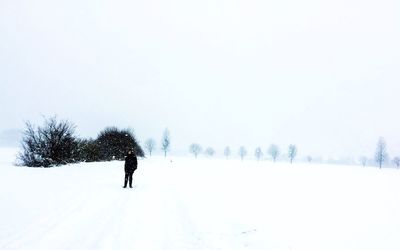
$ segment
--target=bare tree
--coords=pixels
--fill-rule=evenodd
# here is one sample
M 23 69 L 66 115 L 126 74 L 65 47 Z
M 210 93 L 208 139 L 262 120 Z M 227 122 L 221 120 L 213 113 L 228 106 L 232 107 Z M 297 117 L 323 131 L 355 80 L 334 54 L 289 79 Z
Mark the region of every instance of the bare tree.
M 360 157 L 360 163 L 363 164 L 361 165 L 365 167 L 367 163 L 368 160 L 367 157 L 363 156 Z
M 58 121 L 56 117 L 50 117 L 52 118 L 46 119 L 43 125 L 36 128 L 28 122 L 26 122 L 26 128 L 22 142 L 22 152 L 17 156 L 23 165 L 30 167 L 50 167 L 56 165 L 60 165 L 75 162 L 79 160 L 79 142 L 75 134 L 75 125 L 68 121 Z
M 258 161 L 260 160 L 263 155 L 263 153 L 260 147 L 257 147 L 255 150 L 255 155 Z
M 194 143 L 190 145 L 189 148 L 189 152 L 192 153 L 195 157 L 196 159 L 198 155 L 202 150 L 202 149 L 200 145 L 196 143 Z
M 243 146 L 242 145 L 239 149 L 239 154 L 241 158 L 242 162 L 244 158 L 247 154 L 247 151 L 245 147 Z
M 211 147 L 209 147 L 205 150 L 205 154 L 210 157 L 211 157 L 215 154 L 215 150 Z
M 167 153 L 170 149 L 170 142 L 171 144 L 170 138 L 170 134 L 168 129 L 167 127 L 164 131 L 161 143 L 161 146 L 162 144 L 161 148 L 164 152 L 164 153 L 165 158 Z
M 231 150 L 229 146 L 226 146 L 224 150 L 224 154 L 227 159 L 228 159 L 228 158 L 231 154 Z
M 393 162 L 396 166 L 398 169 L 400 165 L 400 157 L 395 157 L 393 160 Z
M 382 168 L 383 163 L 384 163 L 388 156 L 387 154 L 386 147 L 386 143 L 383 137 L 382 137 L 380 138 L 379 139 L 377 145 L 375 157 L 375 161 L 379 164 L 379 168 Z
M 272 144 L 269 149 L 268 152 L 270 156 L 271 154 L 271 158 L 272 157 L 274 162 L 275 162 L 280 153 L 279 147 L 277 145 L 273 144 Z
M 151 157 L 152 153 L 156 146 L 156 143 L 154 139 L 150 138 L 148 139 L 147 139 L 145 143 L 145 147 L 149 153 L 149 154 Z
M 289 144 L 288 152 L 288 156 L 290 160 L 291 165 L 293 161 L 297 154 L 297 147 L 295 145 L 291 144 L 290 146 Z

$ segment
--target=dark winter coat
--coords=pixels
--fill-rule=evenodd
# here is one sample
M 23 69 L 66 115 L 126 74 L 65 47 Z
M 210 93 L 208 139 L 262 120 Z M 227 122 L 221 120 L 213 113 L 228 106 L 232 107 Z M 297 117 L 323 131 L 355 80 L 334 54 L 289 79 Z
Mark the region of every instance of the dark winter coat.
M 137 157 L 133 154 L 128 154 L 125 159 L 125 172 L 128 173 L 133 173 L 137 168 Z

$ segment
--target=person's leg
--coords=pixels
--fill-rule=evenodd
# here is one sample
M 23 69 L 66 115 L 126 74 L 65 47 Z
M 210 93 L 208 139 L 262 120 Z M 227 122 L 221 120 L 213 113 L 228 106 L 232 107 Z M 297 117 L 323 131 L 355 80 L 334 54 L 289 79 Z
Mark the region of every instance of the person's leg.
M 124 185 L 123 188 L 126 188 L 127 187 L 128 179 L 129 174 L 127 173 L 125 173 Z
M 132 187 L 132 179 L 133 173 L 129 173 L 129 185 L 131 189 Z

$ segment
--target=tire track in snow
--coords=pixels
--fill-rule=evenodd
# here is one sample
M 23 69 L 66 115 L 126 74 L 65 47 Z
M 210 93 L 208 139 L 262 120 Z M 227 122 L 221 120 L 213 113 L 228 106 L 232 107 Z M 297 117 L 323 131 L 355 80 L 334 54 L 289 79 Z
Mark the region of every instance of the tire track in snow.
M 188 249 L 192 250 L 201 249 L 208 249 L 213 250 L 210 247 L 206 248 L 202 236 L 191 218 L 186 206 L 179 191 L 174 183 L 168 181 L 172 179 L 167 175 L 171 174 L 167 172 L 161 174 L 162 178 L 154 178 L 149 181 L 145 190 L 139 189 L 134 198 L 128 205 L 132 210 L 128 217 L 127 222 L 131 226 L 125 230 L 132 232 L 132 237 L 130 241 L 132 245 L 132 249 L 167 250 Z
M 119 224 L 124 213 L 124 206 L 127 202 L 125 194 L 118 192 L 110 192 L 105 198 L 103 193 L 94 198 L 92 203 L 100 205 L 91 208 L 88 211 L 80 216 L 85 218 L 83 224 L 77 217 L 76 226 L 79 227 L 74 236 L 71 237 L 69 247 L 68 249 L 76 249 L 77 241 L 79 244 L 78 249 L 119 249 L 118 233 Z
M 72 197 L 78 197 L 68 201 L 68 206 L 47 215 L 45 217 L 33 222 L 21 231 L 19 231 L 13 235 L 8 237 L 9 239 L 8 241 L 0 246 L 0 249 L 8 250 L 9 249 L 23 249 L 24 246 L 31 246 L 32 243 L 42 239 L 54 228 L 63 221 L 81 209 L 87 201 L 86 196 L 75 196 L 73 193 Z

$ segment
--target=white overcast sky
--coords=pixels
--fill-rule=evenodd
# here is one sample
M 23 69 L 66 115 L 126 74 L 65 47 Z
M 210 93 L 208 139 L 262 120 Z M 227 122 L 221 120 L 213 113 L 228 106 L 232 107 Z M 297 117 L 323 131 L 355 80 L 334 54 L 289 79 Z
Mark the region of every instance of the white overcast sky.
M 76 123 L 78 135 L 94 137 L 106 126 L 131 127 L 141 142 L 152 136 L 159 142 L 164 127 L 170 128 L 174 152 L 187 151 L 189 143 L 198 142 L 204 146 L 213 146 L 220 153 L 225 145 L 229 145 L 236 151 L 240 145 L 247 146 L 251 155 L 258 144 L 265 150 L 272 143 L 279 144 L 284 152 L 290 142 L 298 145 L 300 155 L 317 154 L 325 156 L 372 155 L 379 136 L 385 137 L 392 156 L 400 153 L 400 120 L 399 116 L 400 72 L 400 0 L 338 0 L 332 1 L 300 0 L 266 1 L 204 0 L 200 1 L 178 0 L 167 1 L 157 0 L 136 1 L 132 0 L 70 0 L 66 1 L 44 0 L 0 0 L 0 131 L 12 128 L 24 128 L 24 120 L 41 123 L 43 115 L 68 119 Z

